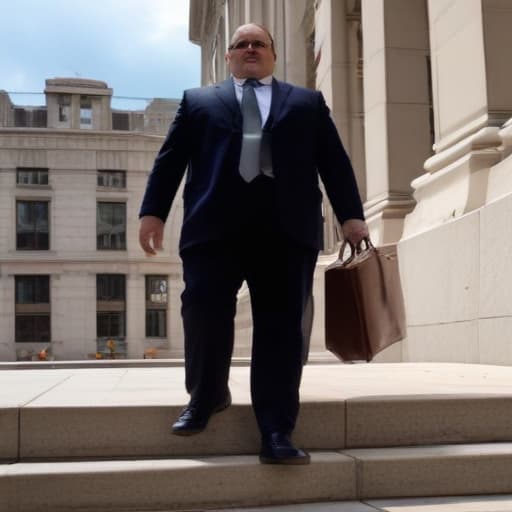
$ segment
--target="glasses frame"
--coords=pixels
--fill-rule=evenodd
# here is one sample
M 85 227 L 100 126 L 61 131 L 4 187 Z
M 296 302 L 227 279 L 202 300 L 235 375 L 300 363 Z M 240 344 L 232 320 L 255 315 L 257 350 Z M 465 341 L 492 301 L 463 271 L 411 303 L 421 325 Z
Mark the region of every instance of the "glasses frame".
M 228 46 L 228 50 L 246 50 L 250 48 L 254 50 L 262 50 L 267 49 L 272 47 L 272 43 L 268 43 L 258 40 L 254 40 L 250 41 L 246 40 L 242 40 Z

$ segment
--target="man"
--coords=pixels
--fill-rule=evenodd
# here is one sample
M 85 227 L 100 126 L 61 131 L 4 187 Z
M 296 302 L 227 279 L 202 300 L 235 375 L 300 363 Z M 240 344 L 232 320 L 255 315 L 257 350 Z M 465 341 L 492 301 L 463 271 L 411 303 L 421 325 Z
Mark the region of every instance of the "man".
M 161 248 L 164 224 L 185 170 L 188 166 L 184 190 L 184 217 L 180 241 L 185 287 L 182 297 L 182 314 L 184 327 L 186 388 L 191 400 L 171 429 L 175 435 L 193 435 L 205 429 L 211 415 L 228 407 L 231 402 L 228 381 L 233 344 L 237 292 L 245 279 L 250 292 L 253 321 L 253 339 L 251 369 L 251 397 L 262 440 L 260 459 L 263 463 L 308 464 L 310 455 L 293 445 L 290 439 L 299 410 L 299 387 L 302 373 L 303 315 L 311 292 L 314 268 L 322 240 L 321 194 L 317 181 L 320 174 L 346 239 L 356 244 L 368 234 L 353 171 L 321 93 L 279 82 L 272 77 L 276 57 L 272 37 L 266 28 L 252 23 L 240 27 L 235 31 L 225 57 L 232 76 L 221 84 L 185 91 L 179 110 L 154 164 L 141 208 L 140 243 L 145 252 L 151 255 Z

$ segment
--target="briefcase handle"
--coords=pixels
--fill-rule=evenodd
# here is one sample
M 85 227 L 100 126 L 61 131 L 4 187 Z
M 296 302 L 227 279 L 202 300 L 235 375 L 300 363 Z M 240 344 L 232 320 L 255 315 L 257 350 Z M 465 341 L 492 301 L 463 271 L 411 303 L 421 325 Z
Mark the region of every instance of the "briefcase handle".
M 369 237 L 366 237 L 356 245 L 355 245 L 346 239 L 343 242 L 339 254 L 338 258 L 340 262 L 344 265 L 351 263 L 355 258 L 371 250 L 375 250 L 375 248 Z M 347 246 L 350 247 L 350 253 L 349 257 L 345 259 L 344 256 Z

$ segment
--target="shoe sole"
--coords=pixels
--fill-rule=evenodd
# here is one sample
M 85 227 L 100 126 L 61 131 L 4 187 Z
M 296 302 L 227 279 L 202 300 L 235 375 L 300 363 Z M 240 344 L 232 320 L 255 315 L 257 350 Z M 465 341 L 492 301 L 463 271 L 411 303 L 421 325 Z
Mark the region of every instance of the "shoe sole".
M 262 464 L 266 464 L 293 465 L 310 465 L 310 457 L 309 455 L 305 457 L 278 458 L 271 458 L 260 456 L 259 459 Z
M 185 437 L 196 435 L 203 432 L 206 429 L 208 422 L 203 428 L 199 429 L 172 429 L 172 434 Z M 219 413 L 227 409 L 231 404 L 231 398 L 226 402 L 216 407 L 212 412 L 211 416 L 215 414 Z

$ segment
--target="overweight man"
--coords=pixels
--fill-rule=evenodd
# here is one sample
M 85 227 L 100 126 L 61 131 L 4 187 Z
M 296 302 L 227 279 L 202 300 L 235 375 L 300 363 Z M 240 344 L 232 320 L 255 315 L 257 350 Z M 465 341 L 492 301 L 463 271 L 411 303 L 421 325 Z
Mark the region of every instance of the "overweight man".
M 237 292 L 245 280 L 250 293 L 253 327 L 251 370 L 251 395 L 254 412 L 261 435 L 260 462 L 277 464 L 307 464 L 310 460 L 308 453 L 294 445 L 291 438 L 298 414 L 304 340 L 302 322 L 312 283 L 317 256 L 323 242 L 322 195 L 318 184 L 321 179 L 346 239 L 356 244 L 368 235 L 354 173 L 321 93 L 278 81 L 273 76 L 276 55 L 272 36 L 264 26 L 252 23 L 236 28 L 225 57 L 231 76 L 219 84 L 185 91 L 178 111 L 151 171 L 140 212 L 140 243 L 146 254 L 153 255 L 161 248 L 165 222 L 184 174 L 184 216 L 179 245 L 185 287 L 181 297 L 185 344 L 185 382 L 190 401 L 171 428 L 175 435 L 195 435 L 205 430 L 212 414 L 221 412 L 232 403 L 228 382 L 233 347 Z

